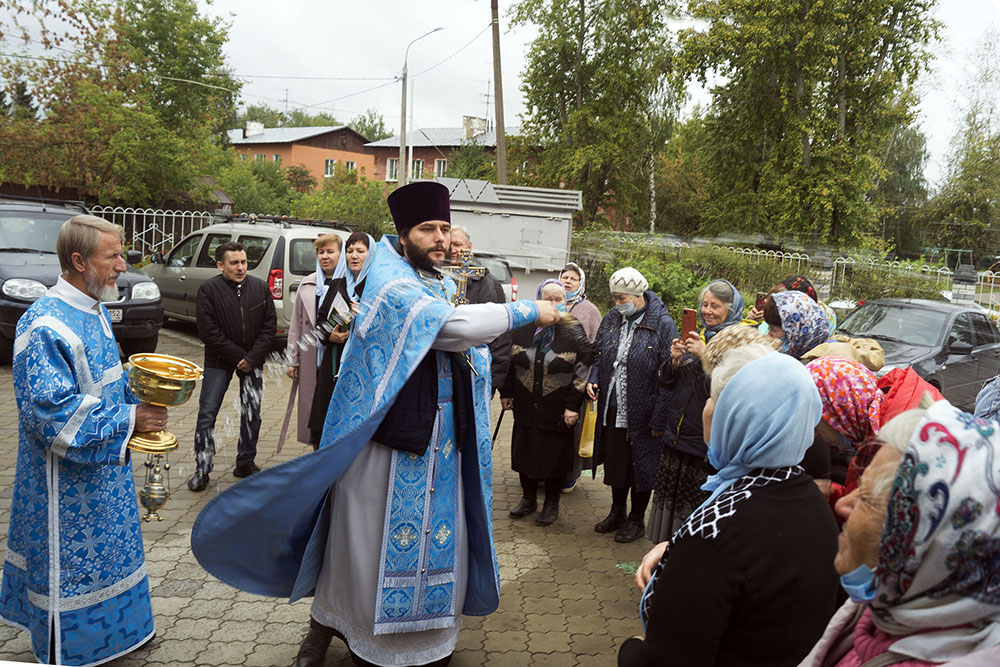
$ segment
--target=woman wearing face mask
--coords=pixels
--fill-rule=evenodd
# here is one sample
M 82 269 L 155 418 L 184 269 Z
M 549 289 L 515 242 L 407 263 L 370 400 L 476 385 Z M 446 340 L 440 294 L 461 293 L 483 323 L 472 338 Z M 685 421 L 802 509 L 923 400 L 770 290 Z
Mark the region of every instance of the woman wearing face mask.
M 588 397 L 598 402 L 592 466 L 595 472 L 598 465 L 604 463 L 604 483 L 612 487 L 612 507 L 607 517 L 595 525 L 595 531 L 601 533 L 615 532 L 615 541 L 624 543 L 633 541 L 644 535 L 644 520 L 664 442 L 670 394 L 656 379 L 657 372 L 669 355 L 669 342 L 677 337 L 677 328 L 659 297 L 649 290 L 647 281 L 637 269 L 628 267 L 617 271 L 610 277 L 610 289 L 616 305 L 603 319 L 594 344 L 594 360 L 587 387 Z M 630 512 L 625 510 L 630 489 L 632 503 Z
M 537 488 L 540 481 L 544 482 L 545 498 L 543 508 L 534 522 L 539 526 L 551 525 L 558 517 L 559 500 L 563 483 L 573 464 L 574 448 L 574 428 L 580 417 L 580 407 L 584 400 L 585 384 L 592 358 L 591 346 L 581 325 L 574 321 L 540 329 L 532 325 L 512 331 L 512 355 L 510 369 L 501 391 L 501 402 L 505 410 L 513 410 L 514 420 L 511 444 L 512 469 L 519 473 L 523 496 L 519 503 L 509 513 L 510 518 L 519 519 L 537 511 Z M 559 280 L 551 279 L 540 284 L 537 299 L 551 301 L 561 312 L 566 312 L 565 290 Z
M 318 443 L 325 421 L 330 400 L 335 385 L 341 357 L 350 334 L 349 327 L 345 331 L 340 327 L 333 328 L 328 337 L 323 341 L 315 391 L 309 419 L 309 427 Z M 353 232 L 345 244 L 336 275 L 343 276 L 335 286 L 352 311 L 356 311 L 362 295 L 366 276 L 375 253 L 369 251 L 375 244 L 371 236 L 361 232 Z M 317 322 L 326 322 L 333 303 L 333 294 L 335 290 L 331 288 L 329 298 L 324 299 L 318 310 Z
M 575 263 L 569 262 L 562 270 L 560 274 L 560 280 L 566 291 L 566 309 L 578 320 L 585 330 L 589 342 L 593 343 L 602 319 L 600 312 L 596 306 L 586 298 L 585 288 L 586 282 L 585 274 L 582 268 Z
M 846 519 L 834 564 L 851 599 L 832 618 L 823 636 L 801 665 L 809 667 L 875 665 L 981 667 L 1000 665 L 1000 515 L 996 509 L 1000 476 L 995 460 L 1000 441 L 996 423 L 977 420 L 941 400 L 924 409 L 908 411 L 888 423 L 878 437 L 884 443 L 864 473 L 858 489 L 839 501 L 836 508 Z
M 639 608 L 646 635 L 627 640 L 619 649 L 619 666 L 690 665 L 729 665 L 780 667 L 797 664 L 820 635 L 834 608 L 838 580 L 830 564 L 836 552 L 837 526 L 821 493 L 798 465 L 810 443 L 822 410 L 814 383 L 802 365 L 760 344 L 750 344 L 728 351 L 712 374 L 711 396 L 701 416 L 711 464 L 718 471 L 704 483 L 710 497 L 688 517 L 669 543 L 663 541 L 646 555 L 636 575 L 636 583 L 643 591 Z
M 708 379 L 701 363 L 706 347 L 706 341 L 712 341 L 721 332 L 739 324 L 744 302 L 738 290 L 728 280 L 711 281 L 702 291 L 699 300 L 699 316 L 703 327 L 701 334 L 692 331 L 687 341 L 673 340 L 670 348 L 671 356 L 660 368 L 658 380 L 671 394 L 667 423 L 667 441 L 659 463 L 647 535 L 655 544 L 668 539 L 687 517 L 707 496 L 700 488 L 712 470 L 705 460 L 706 450 L 702 429 L 701 413 L 708 398 Z

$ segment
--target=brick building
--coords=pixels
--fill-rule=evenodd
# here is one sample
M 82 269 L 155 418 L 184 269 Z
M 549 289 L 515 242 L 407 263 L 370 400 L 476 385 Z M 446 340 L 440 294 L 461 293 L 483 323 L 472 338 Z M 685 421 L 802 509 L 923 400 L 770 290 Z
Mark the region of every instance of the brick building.
M 279 162 L 284 165 L 301 165 L 307 168 L 320 185 L 335 174 L 337 169 L 353 169 L 368 178 L 374 178 L 375 168 L 373 155 L 366 147 L 367 139 L 348 126 L 295 127 L 265 128 L 259 123 L 248 123 L 247 127 L 228 131 L 230 142 L 241 159 L 248 159 Z
M 409 180 L 425 178 L 429 179 L 442 177 L 448 168 L 451 153 L 464 144 L 471 143 L 482 146 L 492 153 L 496 151 L 496 132 L 486 130 L 486 119 L 464 116 L 462 128 L 408 128 L 406 136 L 408 159 L 410 163 Z M 400 140 L 397 136 L 366 144 L 374 159 L 373 179 L 397 182 Z M 512 126 L 506 129 L 507 135 L 518 134 L 521 128 Z

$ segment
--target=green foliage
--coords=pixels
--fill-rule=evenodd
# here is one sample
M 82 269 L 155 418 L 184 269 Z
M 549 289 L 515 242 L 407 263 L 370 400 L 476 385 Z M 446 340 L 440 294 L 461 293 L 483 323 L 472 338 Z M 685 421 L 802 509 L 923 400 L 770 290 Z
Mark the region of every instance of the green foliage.
M 448 165 L 445 176 L 451 178 L 487 180 L 495 183 L 497 170 L 493 154 L 473 141 L 464 141 L 461 146 L 454 150 L 449 156 Z
M 325 112 L 311 114 L 301 109 L 294 109 L 286 113 L 265 104 L 246 105 L 242 112 L 234 116 L 234 127 L 245 127 L 248 122 L 261 122 L 265 128 L 286 127 L 311 127 L 340 126 L 341 124 L 332 114 Z
M 924 236 L 918 228 L 919 214 L 928 199 L 927 185 L 923 173 L 928 157 L 926 137 L 915 124 L 898 128 L 889 139 L 883 163 L 884 174 L 877 184 L 874 203 L 880 219 L 881 237 L 895 248 L 897 255 L 915 256 L 920 254 Z
M 301 164 L 299 165 L 289 165 L 285 167 L 285 178 L 294 189 L 298 192 L 306 194 L 315 190 L 318 184 L 316 179 L 308 168 Z
M 374 108 L 370 108 L 366 112 L 355 117 L 349 124 L 350 127 L 363 136 L 370 142 L 386 139 L 392 136 L 392 133 L 386 129 L 384 118 Z
M 0 103 L 0 111 L 16 120 L 25 120 L 32 121 L 36 120 L 38 112 L 38 106 L 30 92 L 25 81 L 17 80 L 13 87 L 10 104 L 6 103 L 6 93 Z
M 215 178 L 218 184 L 234 201 L 234 211 L 259 214 L 286 215 L 292 214 L 292 204 L 301 196 L 286 179 L 279 163 L 268 161 L 256 161 L 232 159 L 230 163 L 216 173 Z
M 343 222 L 357 231 L 367 232 L 377 239 L 383 234 L 392 232 L 391 216 L 385 200 L 391 190 L 390 186 L 384 182 L 369 180 L 352 170 L 338 170 L 333 178 L 325 179 L 322 190 L 297 198 L 291 209 L 291 214 L 296 217 L 329 220 Z

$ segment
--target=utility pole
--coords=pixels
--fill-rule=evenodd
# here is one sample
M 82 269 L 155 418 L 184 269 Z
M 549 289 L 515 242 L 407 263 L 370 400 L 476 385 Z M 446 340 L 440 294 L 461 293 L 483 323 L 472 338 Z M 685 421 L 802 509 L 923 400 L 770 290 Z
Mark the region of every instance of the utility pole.
M 400 128 L 400 144 L 397 173 L 397 187 L 407 184 L 407 172 L 406 166 L 407 161 L 406 150 L 406 115 L 407 71 L 408 49 L 417 41 L 437 31 L 443 30 L 443 27 L 438 27 L 412 40 L 408 45 L 404 52 L 404 61 L 401 79 L 402 84 L 401 105 Z
M 491 0 L 493 47 L 493 53 L 496 124 L 495 122 L 496 145 L 497 183 L 504 186 L 507 181 L 507 162 L 502 90 L 500 43 L 500 33 L 498 13 L 498 0 Z

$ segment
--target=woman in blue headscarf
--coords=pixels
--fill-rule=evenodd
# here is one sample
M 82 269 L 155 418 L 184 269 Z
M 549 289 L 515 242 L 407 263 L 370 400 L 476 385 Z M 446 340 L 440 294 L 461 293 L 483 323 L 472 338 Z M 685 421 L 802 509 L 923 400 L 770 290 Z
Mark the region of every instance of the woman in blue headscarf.
M 839 578 L 828 560 L 837 553 L 837 526 L 822 493 L 798 465 L 811 442 L 823 408 L 814 381 L 802 364 L 761 344 L 750 344 L 726 352 L 720 365 L 713 370 L 711 396 L 702 415 L 710 462 L 716 470 L 703 487 L 711 496 L 689 516 L 670 541 L 661 543 L 645 556 L 635 579 L 644 592 L 639 606 L 646 638 L 631 638 L 620 647 L 618 665 L 743 665 L 792 666 L 802 659 L 819 637 L 834 609 Z
M 655 543 L 668 539 L 686 518 L 706 497 L 701 487 L 711 470 L 705 459 L 706 452 L 700 416 L 708 398 L 708 379 L 700 361 L 704 354 L 706 343 L 714 339 L 719 332 L 740 323 L 744 301 L 738 290 L 728 280 L 711 281 L 701 292 L 699 299 L 699 318 L 703 328 L 701 333 L 692 332 L 686 341 L 673 340 L 670 351 L 671 356 L 660 368 L 658 379 L 671 395 L 667 418 L 666 442 L 661 455 L 654 488 L 653 500 L 646 535 Z
M 333 279 L 327 288 L 317 312 L 317 324 L 327 323 L 336 294 L 340 294 L 352 312 L 356 312 L 362 296 L 366 277 L 374 256 L 375 242 L 371 236 L 362 232 L 354 232 L 348 237 Z M 316 383 L 308 426 L 314 435 L 314 449 L 317 445 L 322 431 L 344 348 L 349 336 L 349 328 L 328 325 L 325 330 L 328 334 L 322 341 Z
M 544 483 L 545 502 L 534 523 L 541 526 L 550 525 L 557 519 L 560 495 L 564 480 L 572 468 L 574 455 L 574 427 L 578 421 L 593 354 L 582 325 L 574 318 L 557 326 L 538 328 L 533 324 L 513 331 L 510 369 L 500 390 L 501 402 L 505 410 L 513 410 L 514 422 L 511 444 L 512 469 L 519 473 L 523 494 L 522 499 L 509 513 L 510 518 L 521 519 L 536 511 L 538 482 Z M 566 291 L 559 280 L 549 279 L 539 286 L 537 299 L 551 301 L 561 312 L 566 312 Z

